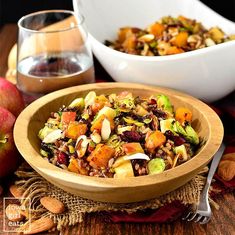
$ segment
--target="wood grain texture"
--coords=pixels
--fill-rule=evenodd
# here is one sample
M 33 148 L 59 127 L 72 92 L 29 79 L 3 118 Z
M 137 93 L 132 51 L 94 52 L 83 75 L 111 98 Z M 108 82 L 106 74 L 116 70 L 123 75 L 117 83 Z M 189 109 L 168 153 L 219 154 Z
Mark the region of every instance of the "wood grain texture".
M 53 184 L 73 194 L 87 198 L 99 201 L 119 203 L 135 202 L 150 199 L 172 191 L 188 182 L 191 179 L 208 163 L 221 144 L 223 136 L 223 126 L 219 118 L 211 108 L 202 102 L 190 96 L 174 90 L 163 88 L 131 83 L 98 83 L 67 88 L 51 93 L 37 100 L 23 110 L 16 121 L 14 129 L 14 137 L 15 143 L 19 151 L 26 161 L 41 175 Z M 51 112 L 56 112 L 60 107 L 69 105 L 75 98 L 84 97 L 90 91 L 94 91 L 98 94 L 104 94 L 119 93 L 123 91 L 128 91 L 132 92 L 134 96 L 138 96 L 146 98 L 156 94 L 166 94 L 175 108 L 182 107 L 187 107 L 193 112 L 193 120 L 192 125 L 197 132 L 199 136 L 205 143 L 191 160 L 181 165 L 157 175 L 150 175 L 138 177 L 133 177 L 122 179 L 104 178 L 84 176 L 66 171 L 59 168 L 44 160 L 40 154 L 40 142 L 38 136 L 39 130 L 43 127 Z
M 231 192 L 217 198 L 216 202 L 220 205 L 220 210 L 213 210 L 213 216 L 210 222 L 206 225 L 197 224 L 192 222 L 188 223 L 184 221 L 178 220 L 174 222 L 165 224 L 154 224 L 156 223 L 147 224 L 121 223 L 117 224 L 110 222 L 106 222 L 101 214 L 89 214 L 85 217 L 85 221 L 73 227 L 68 227 L 60 233 L 59 232 L 45 233 L 41 233 L 41 235 L 82 235 L 116 235 L 114 234 L 123 235 L 157 235 L 199 235 L 234 235 L 235 227 L 235 192 Z M 15 42 L 10 42 L 9 37 L 15 34 L 17 29 L 16 25 L 5 25 L 4 28 L 0 29 L 0 46 L 5 45 L 5 47 L 10 49 Z M 6 192 L 0 198 L 0 235 L 15 235 L 15 233 L 3 233 L 3 197 L 12 196 L 7 190 L 7 184 L 4 188 Z M 7 55 L 0 54 L 0 76 L 4 76 L 7 69 Z M 107 74 L 96 60 L 96 78 L 103 79 L 109 78 Z M 16 30 L 12 32 L 12 26 Z

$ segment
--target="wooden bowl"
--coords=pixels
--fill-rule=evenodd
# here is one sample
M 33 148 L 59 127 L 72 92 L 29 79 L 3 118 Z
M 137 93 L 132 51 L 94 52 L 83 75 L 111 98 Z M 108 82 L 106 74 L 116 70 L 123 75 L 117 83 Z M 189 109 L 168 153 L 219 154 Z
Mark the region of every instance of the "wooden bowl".
M 188 182 L 191 179 L 205 166 L 206 166 L 218 149 L 222 141 L 223 135 L 223 126 L 219 118 L 213 110 L 201 101 L 185 94 L 169 89 L 130 83 L 99 83 L 97 84 L 83 85 L 60 90 L 49 94 L 37 100 L 28 106 L 20 115 L 15 123 L 14 132 L 14 137 L 16 145 L 19 151 L 25 159 L 40 175 L 53 184 L 73 194 L 98 201 L 120 203 L 135 202 L 150 199 L 174 190 Z M 198 133 L 201 138 L 207 142 L 200 148 L 198 152 L 192 159 L 173 169 L 167 170 L 160 174 L 127 178 L 125 179 L 105 178 L 101 178 L 79 175 L 59 168 L 51 164 L 42 158 L 39 153 L 40 147 L 40 141 L 37 135 L 39 131 L 43 126 L 52 111 L 57 111 L 63 105 L 68 105 L 71 101 L 77 97 L 83 97 L 92 90 L 99 94 L 104 94 L 117 93 L 125 90 L 133 92 L 134 95 L 138 95 L 143 97 L 147 97 L 153 94 L 167 94 L 175 108 L 182 106 L 187 107 L 193 111 L 193 121 L 192 125 Z

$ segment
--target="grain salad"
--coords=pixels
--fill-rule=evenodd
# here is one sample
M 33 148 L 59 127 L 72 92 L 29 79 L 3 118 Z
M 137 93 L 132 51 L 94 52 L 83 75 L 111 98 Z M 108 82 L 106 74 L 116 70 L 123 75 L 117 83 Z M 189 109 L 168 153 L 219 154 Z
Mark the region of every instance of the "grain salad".
M 57 112 L 52 112 L 45 125 L 40 131 L 38 135 L 41 141 L 41 148 L 40 153 L 49 162 L 64 169 L 78 174 L 90 176 L 114 178 L 122 178 L 145 175 L 157 174 L 169 169 L 174 168 L 192 158 L 199 146 L 200 141 L 198 135 L 191 125 L 193 118 L 191 110 L 186 107 L 178 107 L 175 111 L 168 96 L 161 94 L 153 95 L 147 98 L 143 97 L 135 96 L 130 92 L 126 91 L 116 94 L 115 93 L 107 95 L 103 94 L 97 95 L 93 90 L 84 97 L 79 97 L 72 101 L 69 105 L 61 107 Z
M 190 19 L 183 16 L 174 17 L 170 16 L 166 16 L 161 18 L 161 19 L 150 25 L 146 29 L 142 29 L 135 27 L 124 27 L 119 29 L 117 39 L 113 41 L 107 40 L 105 41 L 105 45 L 122 52 L 130 54 L 146 56 L 160 56 L 176 54 L 182 53 L 199 49 L 212 46 L 218 44 L 223 43 L 227 41 L 235 39 L 235 35 L 227 35 L 218 27 L 211 27 L 210 29 L 206 29 L 202 24 L 194 19 Z

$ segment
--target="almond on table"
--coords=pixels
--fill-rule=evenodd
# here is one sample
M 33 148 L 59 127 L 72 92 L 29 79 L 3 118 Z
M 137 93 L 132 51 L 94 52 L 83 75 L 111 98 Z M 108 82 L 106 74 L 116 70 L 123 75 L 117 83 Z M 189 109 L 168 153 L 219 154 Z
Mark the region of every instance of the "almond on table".
M 218 174 L 223 180 L 228 181 L 232 180 L 235 176 L 235 162 L 232 156 L 227 154 L 223 156 L 221 162 L 219 163 L 218 170 L 217 169 Z
M 59 200 L 55 198 L 47 196 L 40 198 L 40 202 L 46 209 L 55 214 L 59 214 L 64 212 L 65 211 L 65 207 L 63 203 Z
M 11 185 L 9 189 L 12 195 L 16 198 L 21 198 L 22 197 L 24 192 L 23 189 L 16 185 Z
M 25 227 L 24 228 L 22 232 L 24 233 L 22 234 L 35 234 L 47 231 L 53 228 L 55 225 L 52 219 L 48 217 L 43 217 L 30 223 L 30 225 Z

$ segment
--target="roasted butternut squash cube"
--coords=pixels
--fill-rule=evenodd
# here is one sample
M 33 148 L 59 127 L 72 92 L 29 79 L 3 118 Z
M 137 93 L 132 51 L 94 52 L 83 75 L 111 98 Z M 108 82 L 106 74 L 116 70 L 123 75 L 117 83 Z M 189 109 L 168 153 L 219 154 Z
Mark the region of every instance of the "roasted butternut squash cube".
M 88 173 L 87 169 L 78 164 L 78 160 L 74 158 L 71 158 L 68 168 L 69 171 L 80 174 L 85 175 L 89 174 Z
M 191 110 L 187 109 L 189 108 L 182 107 L 180 107 L 176 109 L 175 118 L 178 122 L 179 121 L 180 124 L 184 124 L 186 121 L 190 123 L 192 122 L 192 114 Z
M 68 168 L 68 170 L 72 172 L 79 173 L 78 164 L 77 160 L 73 158 L 70 160 L 70 162 Z
M 163 36 L 162 35 L 165 29 L 164 25 L 159 23 L 154 23 L 156 24 L 151 24 L 153 25 L 149 26 L 148 30 L 150 34 L 152 34 L 157 37 Z
M 176 36 L 174 41 L 171 43 L 177 47 L 185 47 L 187 45 L 188 33 L 184 31 L 181 32 Z
M 169 47 L 166 51 L 167 56 L 168 55 L 179 54 L 184 52 L 184 50 L 175 46 L 173 46 Z
M 65 136 L 72 139 L 76 139 L 80 136 L 85 134 L 87 130 L 87 125 L 82 123 L 76 122 L 78 121 L 72 121 L 74 122 L 70 122 L 65 132 Z
M 111 147 L 107 145 L 103 144 L 98 144 L 93 152 L 88 156 L 87 160 L 91 166 L 95 168 L 96 169 L 104 167 L 104 168 L 108 166 L 108 163 L 110 159 L 114 156 L 115 152 L 114 148 Z
M 147 136 L 146 134 L 145 145 L 146 149 L 151 153 L 153 153 L 157 147 L 159 147 L 166 142 L 166 138 L 164 134 L 161 132 L 157 130 L 152 132 L 150 132 Z
M 129 37 L 125 39 L 125 40 L 122 44 L 123 48 L 128 52 L 129 51 L 131 51 L 135 49 L 137 42 L 136 37 L 137 36 L 133 35 Z
M 110 105 L 109 102 L 109 100 L 103 95 L 99 95 L 101 96 L 97 96 L 95 100 L 94 104 L 92 104 L 92 107 L 91 107 L 94 114 L 95 114 L 105 106 Z

